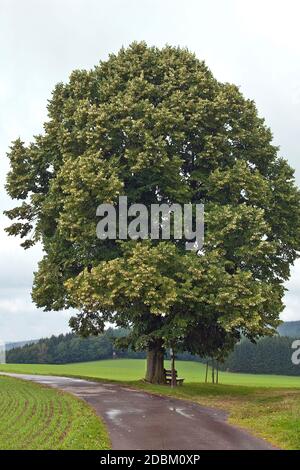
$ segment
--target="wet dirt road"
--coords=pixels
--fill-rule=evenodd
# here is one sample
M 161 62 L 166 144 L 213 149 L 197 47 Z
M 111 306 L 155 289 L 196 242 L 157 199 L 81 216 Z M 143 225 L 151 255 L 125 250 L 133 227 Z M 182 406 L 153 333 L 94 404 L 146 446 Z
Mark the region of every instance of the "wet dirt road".
M 79 379 L 49 376 L 14 374 L 7 374 L 1 373 L 61 389 L 70 393 L 84 400 L 92 406 L 96 412 L 105 422 L 108 428 L 112 444 L 112 448 L 118 450 L 207 450 L 218 449 L 222 450 L 237 449 L 253 449 L 261 450 L 274 448 L 263 440 L 257 438 L 240 429 L 230 425 L 226 421 L 226 413 L 218 410 L 205 407 L 185 401 L 166 397 L 161 397 L 130 389 L 122 385 L 93 382 Z

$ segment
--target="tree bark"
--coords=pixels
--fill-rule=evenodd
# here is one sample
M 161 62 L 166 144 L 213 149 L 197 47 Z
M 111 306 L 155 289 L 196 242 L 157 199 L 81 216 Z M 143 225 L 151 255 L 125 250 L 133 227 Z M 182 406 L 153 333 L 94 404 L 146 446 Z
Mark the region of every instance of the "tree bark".
M 152 343 L 148 350 L 147 355 L 147 367 L 145 379 L 147 382 L 155 384 L 165 384 L 166 382 L 164 370 L 164 350 L 162 347 L 161 342 L 155 342 L 157 343 Z

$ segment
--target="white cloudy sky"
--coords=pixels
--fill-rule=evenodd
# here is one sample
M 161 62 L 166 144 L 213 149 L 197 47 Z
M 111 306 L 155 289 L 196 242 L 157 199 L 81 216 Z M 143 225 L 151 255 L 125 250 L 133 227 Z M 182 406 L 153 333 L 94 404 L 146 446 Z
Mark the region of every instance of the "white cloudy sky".
M 280 145 L 282 153 L 296 169 L 297 182 L 300 183 L 300 47 L 300 30 L 299 26 L 300 2 L 295 0 L 106 0 L 0 0 L 0 41 L 1 45 L 0 66 L 0 209 L 0 338 L 6 341 L 36 338 L 67 331 L 69 314 L 61 312 L 47 313 L 37 309 L 31 302 L 30 295 L 32 273 L 41 254 L 38 248 L 24 252 L 18 245 L 18 241 L 7 237 L 3 231 L 6 221 L 1 211 L 12 206 L 3 188 L 8 165 L 5 154 L 11 141 L 19 136 L 27 142 L 42 129 L 42 123 L 46 118 L 46 102 L 56 82 L 66 80 L 74 68 L 91 68 L 101 59 L 136 40 L 144 40 L 150 45 L 162 46 L 166 44 L 186 46 L 205 61 L 219 80 L 233 82 L 239 85 L 246 96 L 255 100 L 259 110 L 273 131 L 275 143 Z M 300 261 L 293 270 L 286 297 L 286 308 L 281 318 L 291 320 L 300 319 L 298 308 L 300 297 Z

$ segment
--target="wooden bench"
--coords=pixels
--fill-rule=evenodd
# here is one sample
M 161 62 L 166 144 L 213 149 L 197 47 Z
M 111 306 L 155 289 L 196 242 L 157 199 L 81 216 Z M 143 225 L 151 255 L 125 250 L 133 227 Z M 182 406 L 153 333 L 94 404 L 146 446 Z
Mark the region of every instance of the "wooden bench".
M 167 384 L 170 385 L 172 384 L 172 370 L 170 369 L 164 369 L 164 370 L 166 381 Z M 178 385 L 182 385 L 184 380 L 184 378 L 178 378 L 177 370 L 175 370 L 176 384 Z

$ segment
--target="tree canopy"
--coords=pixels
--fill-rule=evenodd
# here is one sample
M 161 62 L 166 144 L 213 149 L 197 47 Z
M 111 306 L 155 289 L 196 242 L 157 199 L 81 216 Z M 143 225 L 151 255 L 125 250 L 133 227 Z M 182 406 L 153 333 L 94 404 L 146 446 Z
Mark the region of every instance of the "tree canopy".
M 167 47 L 160 49 L 136 42 L 89 71 L 77 70 L 72 73 L 68 82 L 56 85 L 48 105 L 49 118 L 42 133 L 28 147 L 19 139 L 13 143 L 9 155 L 11 166 L 6 187 L 10 196 L 21 201 L 16 208 L 6 212 L 13 223 L 7 230 L 9 234 L 22 236 L 24 249 L 40 240 L 45 253 L 35 274 L 32 296 L 37 305 L 48 310 L 73 307 L 81 311 L 71 322 L 73 330 L 85 334 L 102 332 L 106 321 L 131 329 L 130 342 L 135 347 L 159 351 L 158 363 L 164 348 L 177 345 L 187 348 L 185 338 L 202 329 L 201 338 L 209 335 L 210 325 L 215 325 L 227 344 L 242 333 L 250 339 L 275 332 L 283 306 L 284 282 L 289 278 L 290 266 L 298 256 L 300 229 L 300 196 L 294 182 L 293 171 L 272 143 L 272 134 L 258 113 L 253 101 L 245 99 L 236 85 L 217 81 L 205 64 L 186 49 Z M 188 203 L 205 205 L 205 242 L 200 253 L 186 251 L 182 240 L 100 240 L 96 238 L 96 207 L 102 203 L 117 204 L 119 195 L 127 195 L 129 204 Z M 150 381 L 164 381 L 161 372 L 147 376 Z

